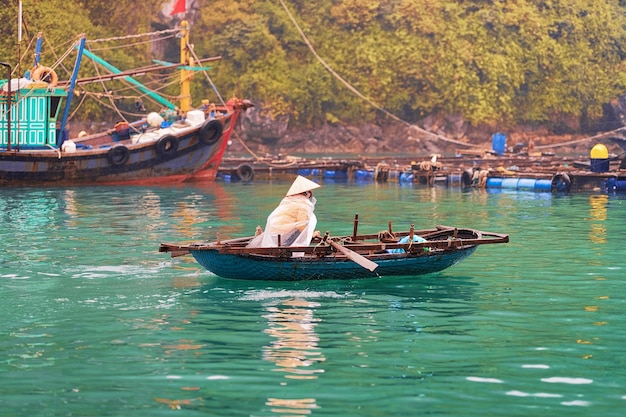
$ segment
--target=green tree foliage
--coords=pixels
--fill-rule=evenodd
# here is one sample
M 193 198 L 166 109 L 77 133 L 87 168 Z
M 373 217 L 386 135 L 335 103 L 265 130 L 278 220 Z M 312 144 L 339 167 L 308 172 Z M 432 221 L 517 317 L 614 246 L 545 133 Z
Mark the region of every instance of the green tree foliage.
M 0 8 L 0 19 L 6 23 L 2 26 L 0 40 L 0 59 L 11 63 L 15 66 L 19 47 L 25 68 L 32 64 L 34 50 L 34 46 L 31 42 L 40 31 L 43 35 L 45 49 L 41 59 L 49 58 L 52 62 L 61 48 L 66 48 L 76 39 L 78 34 L 93 28 L 85 12 L 72 0 L 54 0 L 23 2 L 23 41 L 18 45 L 17 33 L 18 21 L 18 0 L 4 0 L 9 4 Z M 68 25 L 71 21 L 72 31 L 68 35 Z M 44 56 L 49 53 L 49 57 Z
M 289 114 L 301 126 L 315 126 L 331 121 L 355 122 L 373 120 L 380 115 L 376 108 L 349 89 L 347 83 L 384 109 L 412 123 L 430 114 L 455 114 L 474 124 L 512 124 L 554 121 L 563 118 L 598 119 L 603 105 L 626 91 L 625 34 L 626 6 L 622 0 L 379 0 L 195 0 L 198 12 L 193 15 L 192 40 L 199 55 L 224 57 L 209 74 L 225 98 L 236 95 L 255 99 L 270 116 Z M 89 38 L 119 36 L 163 28 L 172 23 L 157 15 L 166 0 L 119 0 L 115 2 L 92 0 L 41 0 L 24 2 L 29 32 L 44 30 L 51 43 L 67 40 L 69 22 L 72 33 L 86 32 Z M 137 45 L 133 52 L 105 51 L 105 58 L 125 69 L 158 58 L 149 47 Z M 5 24 L 0 31 L 0 59 L 11 62 L 17 54 L 14 29 Z M 9 7 L 0 8 L 0 18 L 6 22 L 16 21 L 17 0 L 9 0 Z M 197 75 L 193 95 L 204 96 L 212 88 Z M 316 58 L 282 5 L 287 7 L 320 59 Z M 339 79 L 326 69 L 321 59 L 344 79 Z

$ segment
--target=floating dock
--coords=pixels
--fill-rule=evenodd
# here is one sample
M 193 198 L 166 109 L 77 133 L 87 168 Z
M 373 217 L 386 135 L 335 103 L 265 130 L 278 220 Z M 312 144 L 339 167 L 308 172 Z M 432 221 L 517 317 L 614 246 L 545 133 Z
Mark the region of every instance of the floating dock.
M 251 181 L 255 179 L 267 179 L 298 174 L 312 178 L 339 181 L 359 181 L 412 183 L 429 186 L 442 186 L 468 188 L 490 188 L 544 192 L 566 192 L 589 191 L 626 192 L 626 167 L 622 161 L 608 158 L 601 161 L 601 169 L 593 165 L 599 162 L 592 159 L 588 162 L 581 162 L 568 158 L 551 155 L 531 156 L 471 156 L 427 158 L 422 160 L 397 158 L 334 159 L 330 158 L 310 159 L 295 157 L 273 159 L 225 158 L 219 170 L 218 177 L 227 182 L 236 181 Z

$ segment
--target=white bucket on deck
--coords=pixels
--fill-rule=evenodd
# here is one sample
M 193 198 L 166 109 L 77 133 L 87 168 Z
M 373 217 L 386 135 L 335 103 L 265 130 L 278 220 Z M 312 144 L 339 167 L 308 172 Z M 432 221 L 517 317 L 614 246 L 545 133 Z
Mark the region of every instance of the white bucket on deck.
M 69 140 L 65 140 L 67 141 L 64 141 L 61 148 L 64 153 L 75 153 L 76 151 L 76 145 L 73 141 Z
M 200 110 L 192 110 L 188 112 L 186 118 L 189 123 L 193 125 L 198 125 L 203 123 L 205 119 L 204 112 Z

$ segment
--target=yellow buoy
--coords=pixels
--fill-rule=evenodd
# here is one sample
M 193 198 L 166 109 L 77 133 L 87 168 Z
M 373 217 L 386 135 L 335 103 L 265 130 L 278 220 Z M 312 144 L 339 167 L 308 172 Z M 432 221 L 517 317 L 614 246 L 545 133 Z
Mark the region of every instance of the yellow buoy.
M 590 158 L 595 159 L 607 159 L 608 157 L 608 151 L 605 145 L 601 144 L 597 144 L 591 149 L 590 154 Z

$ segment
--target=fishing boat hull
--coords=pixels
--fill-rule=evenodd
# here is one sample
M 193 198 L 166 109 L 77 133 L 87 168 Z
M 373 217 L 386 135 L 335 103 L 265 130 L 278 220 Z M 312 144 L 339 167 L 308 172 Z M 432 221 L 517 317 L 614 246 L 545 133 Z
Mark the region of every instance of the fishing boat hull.
M 106 184 L 143 185 L 208 180 L 214 180 L 240 110 L 235 109 L 218 120 L 208 120 L 196 126 L 175 126 L 135 135 L 129 140 L 99 145 L 97 138 L 90 139 L 92 144 L 79 138 L 71 141 L 76 143 L 76 151 L 68 152 L 58 149 L 16 149 L 9 151 L 0 151 L 0 185 L 64 185 Z M 203 130 L 210 126 L 212 136 L 207 136 Z
M 325 257 L 321 258 L 302 257 L 278 258 L 259 255 L 241 255 L 221 254 L 216 250 L 190 250 L 195 260 L 207 270 L 223 278 L 247 280 L 292 281 L 330 279 L 338 280 L 371 278 L 386 276 L 418 276 L 442 271 L 460 262 L 472 254 L 477 246 L 473 246 L 451 252 L 430 255 L 416 256 L 392 254 L 369 258 L 377 263 L 378 267 L 373 271 L 369 271 L 356 263 L 346 258 Z

